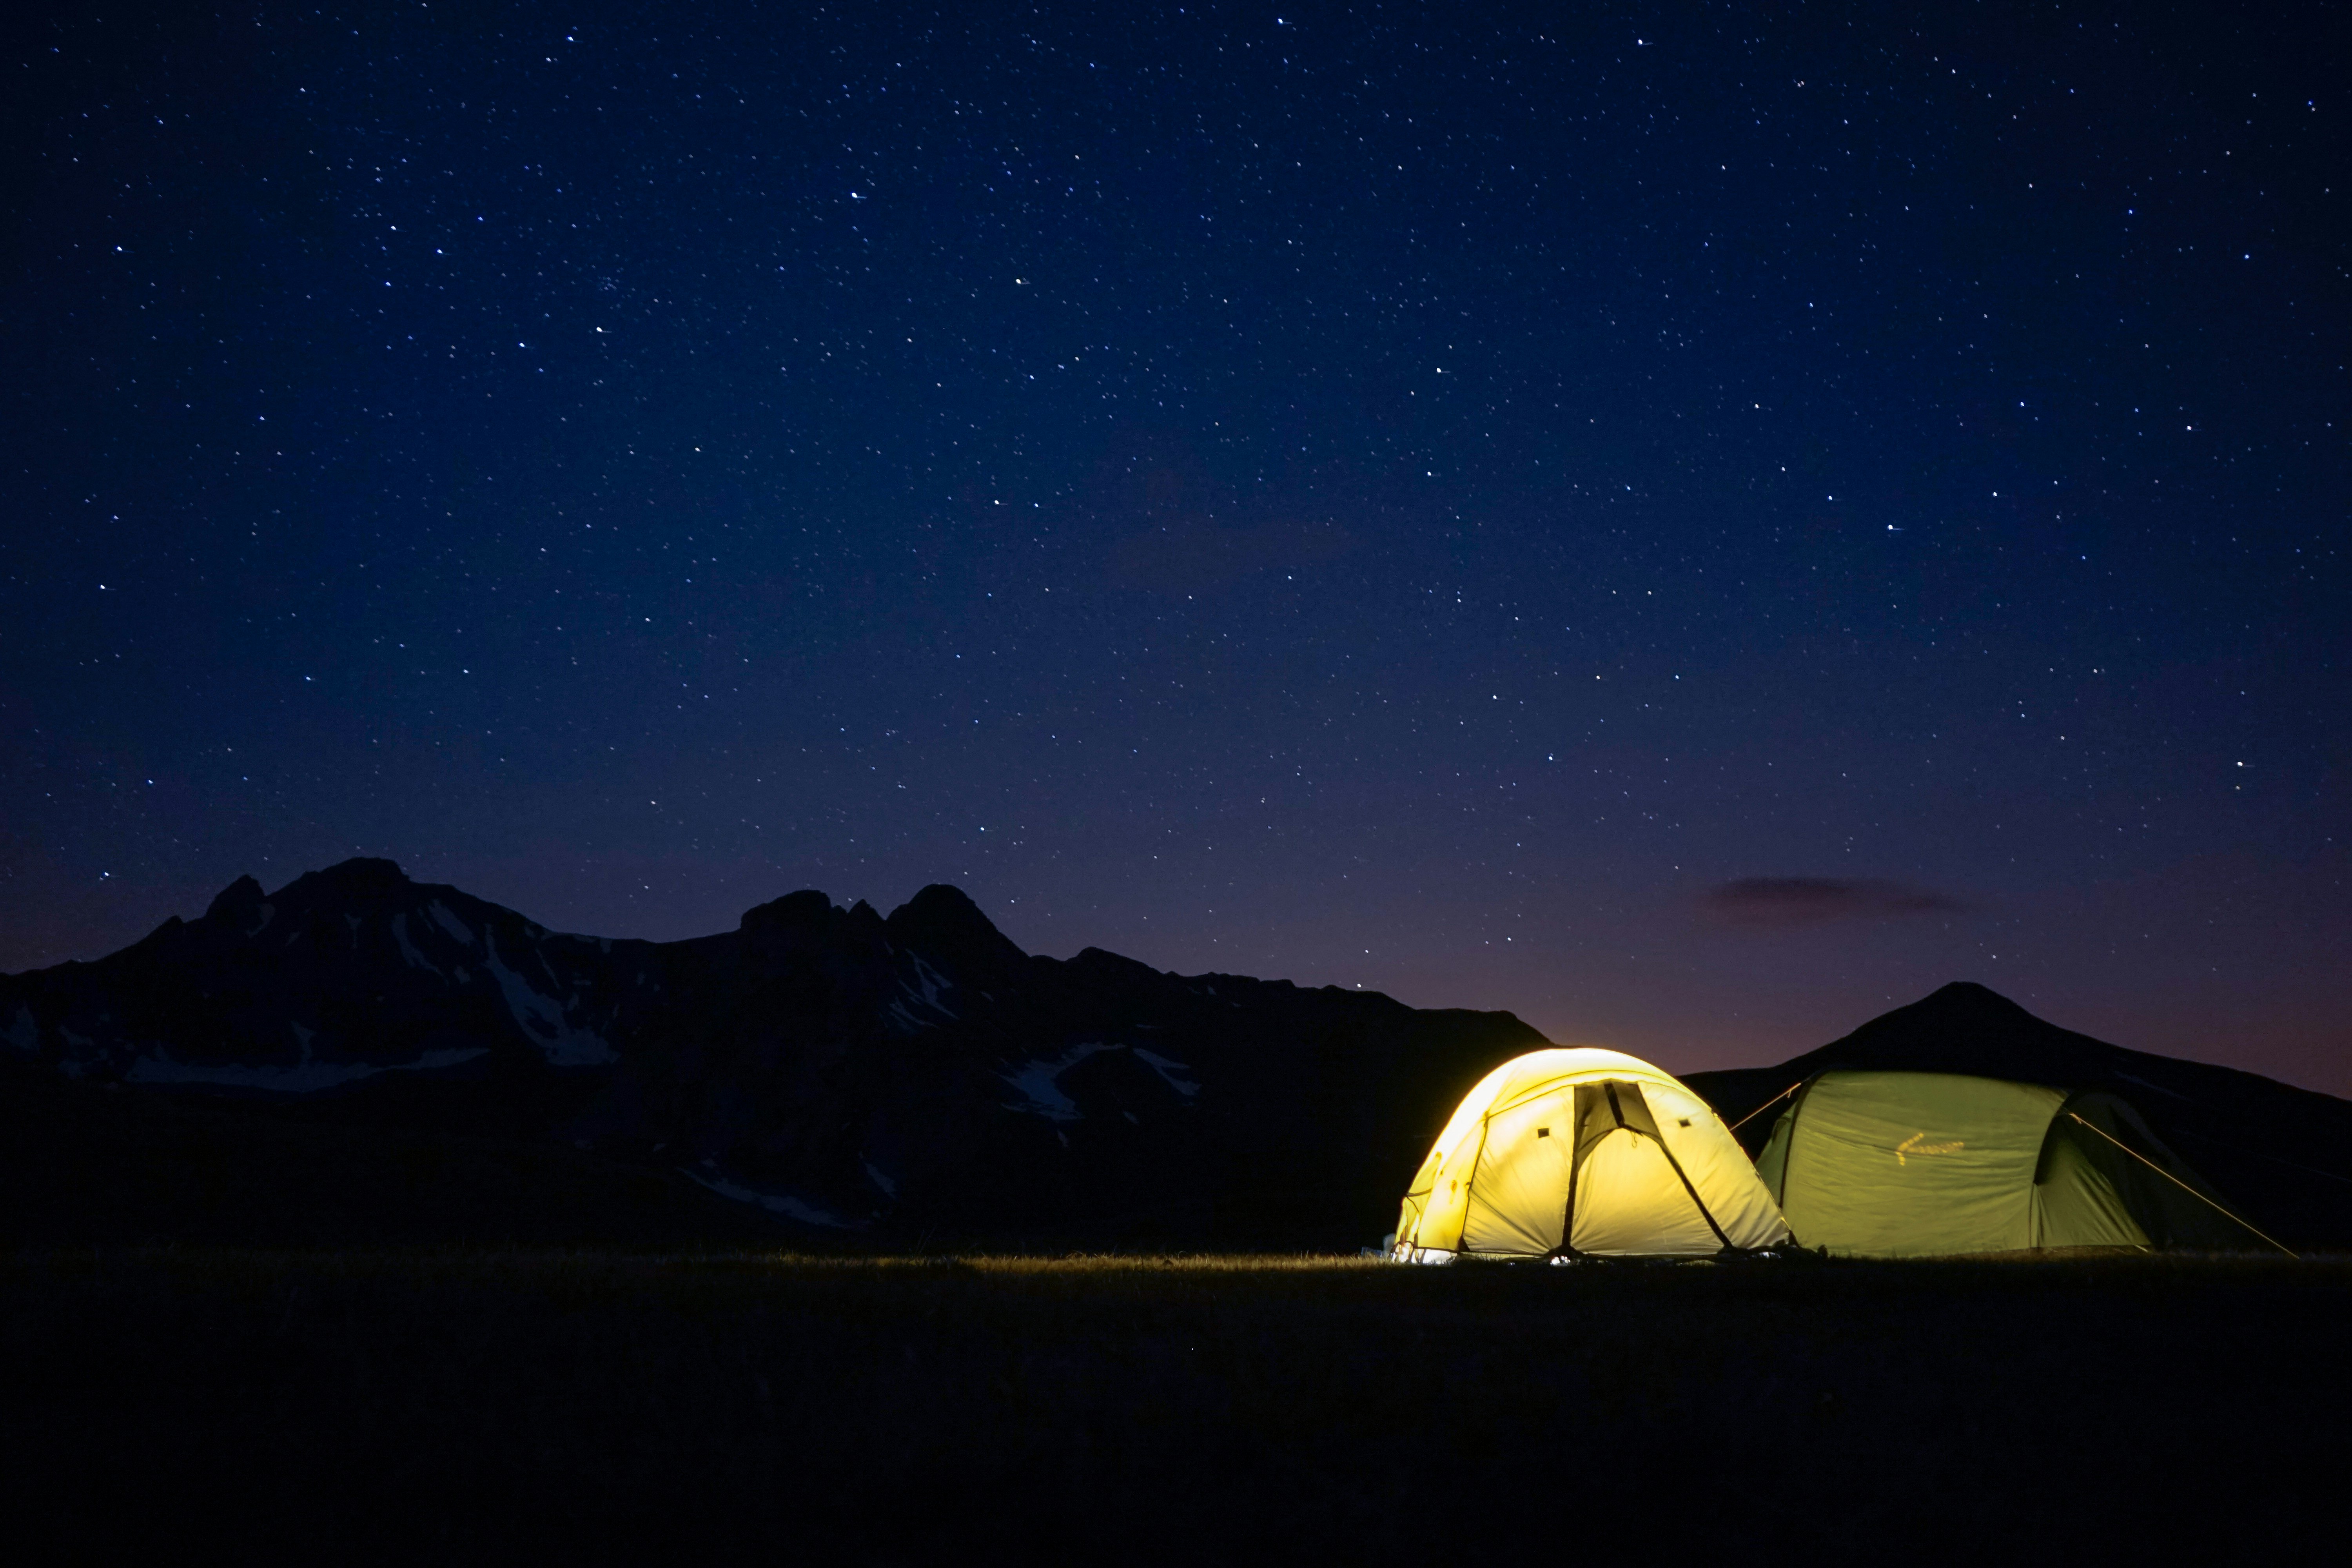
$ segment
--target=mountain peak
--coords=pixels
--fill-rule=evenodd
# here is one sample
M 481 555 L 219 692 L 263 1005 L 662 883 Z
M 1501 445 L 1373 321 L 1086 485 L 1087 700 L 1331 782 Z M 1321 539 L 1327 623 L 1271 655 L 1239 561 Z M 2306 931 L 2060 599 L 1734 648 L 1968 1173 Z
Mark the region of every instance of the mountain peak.
M 947 913 L 949 918 L 974 921 L 994 929 L 974 901 L 960 889 L 950 883 L 928 884 L 891 914 L 892 920 L 907 913 L 929 920 Z
M 324 888 L 344 895 L 378 894 L 408 885 L 409 879 L 397 862 L 384 858 L 355 857 L 321 869 L 306 873 L 287 889 L 305 884 Z
M 742 913 L 739 929 L 747 931 L 783 931 L 817 927 L 834 913 L 834 906 L 828 895 L 815 889 L 798 890 L 754 907 Z
M 2021 1005 L 1979 982 L 1956 980 L 1942 986 L 1910 1006 L 1919 1014 L 1942 1014 L 1957 1018 L 1998 1018 L 2010 1021 L 2027 1019 L 2041 1022 Z
M 263 888 L 255 878 L 248 874 L 240 876 L 213 900 L 204 917 L 208 920 L 236 920 L 265 900 Z
M 2106 1069 L 2116 1047 L 2042 1020 L 2012 1000 L 1979 983 L 1950 982 L 1922 999 L 1873 1018 L 1843 1038 L 1795 1060 L 1811 1070 L 1834 1066 L 1917 1071 L 1959 1072 L 2068 1086 L 2095 1079 Z
M 961 975 L 974 975 L 1026 963 L 1027 954 L 1001 932 L 961 889 L 939 882 L 924 888 L 889 915 L 884 924 L 893 942 L 913 948 L 945 963 Z

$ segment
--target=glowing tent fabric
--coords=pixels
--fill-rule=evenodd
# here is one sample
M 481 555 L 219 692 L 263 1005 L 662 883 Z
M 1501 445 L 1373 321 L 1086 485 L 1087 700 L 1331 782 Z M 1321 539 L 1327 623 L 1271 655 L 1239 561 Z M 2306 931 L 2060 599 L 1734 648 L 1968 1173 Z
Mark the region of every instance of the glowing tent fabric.
M 1408 1261 L 1441 1261 L 1463 1255 L 1534 1258 L 1566 1256 L 1700 1256 L 1767 1247 L 1789 1238 L 1789 1229 L 1746 1154 L 1706 1103 L 1668 1074 L 1633 1057 L 1598 1048 L 1554 1048 L 1522 1056 L 1486 1075 L 1457 1109 L 1411 1184 L 1400 1217 L 1393 1256 Z
M 2157 1139 L 2128 1104 L 2110 1094 L 1950 1074 L 1831 1069 L 1810 1080 L 1779 1118 L 1757 1167 L 1802 1246 L 1864 1257 L 1931 1256 L 2074 1247 L 2247 1247 L 2265 1239 L 2231 1215 L 2195 1173 Z

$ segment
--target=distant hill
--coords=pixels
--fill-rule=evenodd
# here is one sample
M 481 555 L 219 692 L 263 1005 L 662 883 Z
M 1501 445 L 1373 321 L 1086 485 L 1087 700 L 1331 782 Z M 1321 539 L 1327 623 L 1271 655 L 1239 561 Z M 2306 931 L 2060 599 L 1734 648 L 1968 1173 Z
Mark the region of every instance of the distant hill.
M 2352 1249 L 2352 1102 L 2234 1069 L 2131 1050 L 2052 1025 L 1983 985 L 1955 982 L 1920 1001 L 1874 1018 L 1843 1037 L 1772 1068 L 1696 1073 L 1685 1079 L 1730 1122 L 1748 1119 L 1738 1133 L 1751 1155 L 1759 1151 L 1783 1105 L 1766 1102 L 1811 1075 L 1833 1067 L 1958 1073 L 2114 1092 L 2138 1109 L 2155 1131 L 2255 1224 L 2295 1247 Z
M 1381 994 L 1223 975 L 1178 976 L 1092 948 L 1066 962 L 1023 953 L 957 889 L 933 885 L 887 917 L 805 890 L 749 910 L 735 931 L 667 944 L 561 934 L 452 887 L 411 882 L 392 861 L 355 858 L 268 892 L 244 877 L 193 922 L 172 919 L 135 945 L 100 960 L 0 978 L 0 1176 L 21 1199 L 0 1224 L 25 1239 L 179 1238 L 257 1242 L 742 1239 L 747 1223 L 805 1241 L 1349 1246 L 1375 1238 L 1445 1114 L 1486 1068 L 1544 1040 L 1510 1014 L 1414 1010 Z

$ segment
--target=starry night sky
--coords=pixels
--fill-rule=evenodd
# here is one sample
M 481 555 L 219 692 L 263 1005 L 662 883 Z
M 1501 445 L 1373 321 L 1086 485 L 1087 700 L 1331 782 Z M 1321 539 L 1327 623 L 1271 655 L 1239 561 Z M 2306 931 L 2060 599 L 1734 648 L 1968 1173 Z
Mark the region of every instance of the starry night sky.
M 889 909 L 929 880 L 957 882 L 1024 947 L 1381 989 L 1416 1005 L 1510 1007 L 1557 1039 L 1616 1044 L 1680 1070 L 1773 1061 L 1960 977 L 2100 1037 L 2352 1093 L 2347 386 L 2352 303 L 2346 28 L 2330 8 L 1600 6 L 499 7 L 58 13 L 11 21 L 0 111 L 11 159 L 0 329 L 0 970 L 100 955 L 251 871 L 270 887 L 352 854 L 383 855 L 562 929 L 664 939 L 731 928 L 743 908 L 807 885 Z

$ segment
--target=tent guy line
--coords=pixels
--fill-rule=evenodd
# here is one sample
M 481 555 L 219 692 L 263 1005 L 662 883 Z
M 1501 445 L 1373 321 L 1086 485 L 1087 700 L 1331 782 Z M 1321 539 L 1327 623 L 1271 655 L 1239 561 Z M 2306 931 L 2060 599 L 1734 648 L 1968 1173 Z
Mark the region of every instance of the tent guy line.
M 2119 1142 L 2075 1112 L 2069 1110 L 2067 1114 L 2070 1119 L 2095 1132 L 2150 1169 L 2216 1209 L 2291 1258 L 2299 1258 L 2300 1255 L 2261 1230 L 2231 1210 L 2203 1194 Z

